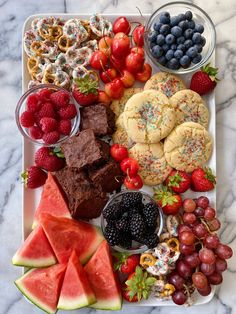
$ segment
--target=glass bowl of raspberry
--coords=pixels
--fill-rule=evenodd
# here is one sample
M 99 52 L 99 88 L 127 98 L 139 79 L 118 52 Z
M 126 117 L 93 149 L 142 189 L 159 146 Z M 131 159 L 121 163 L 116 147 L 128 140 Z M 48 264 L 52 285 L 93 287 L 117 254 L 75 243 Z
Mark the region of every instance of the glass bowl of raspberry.
M 145 51 L 149 58 L 160 70 L 177 74 L 186 74 L 197 70 L 209 61 L 214 51 L 216 43 L 216 32 L 214 24 L 206 12 L 194 4 L 182 1 L 177 1 L 175 2 L 171 2 L 159 7 L 150 17 L 145 26 L 145 35 L 144 37 Z
M 156 247 L 159 241 L 159 237 L 162 233 L 164 221 L 162 209 L 161 209 L 150 195 L 142 191 L 131 191 L 125 190 L 112 196 L 102 211 L 101 220 L 101 225 L 104 236 L 108 242 L 116 251 L 125 252 L 132 254 L 138 254 L 148 250 L 149 249 Z
M 80 123 L 80 113 L 79 106 L 74 99 L 71 93 L 65 89 L 52 84 L 40 84 L 30 89 L 23 94 L 19 100 L 15 112 L 15 117 L 18 128 L 23 136 L 28 140 L 36 144 L 44 146 L 55 146 L 59 145 L 69 137 L 73 136 L 78 132 Z

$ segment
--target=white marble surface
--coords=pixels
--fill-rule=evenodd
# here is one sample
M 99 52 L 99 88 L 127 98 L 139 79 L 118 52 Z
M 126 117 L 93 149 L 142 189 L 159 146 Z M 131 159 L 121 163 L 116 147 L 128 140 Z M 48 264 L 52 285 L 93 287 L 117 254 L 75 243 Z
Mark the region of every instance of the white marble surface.
M 17 314 L 42 313 L 38 309 L 27 302 L 16 289 L 13 282 L 21 273 L 21 269 L 11 265 L 11 258 L 21 241 L 21 184 L 19 178 L 19 174 L 21 170 L 21 138 L 14 121 L 14 110 L 17 100 L 21 93 L 21 29 L 24 21 L 29 15 L 39 13 L 54 13 L 58 12 L 83 13 L 99 12 L 110 13 L 137 13 L 136 5 L 144 13 L 151 13 L 156 8 L 168 1 L 116 0 L 50 0 L 46 1 L 42 0 L 0 0 L 0 103 L 0 145 L 1 149 L 0 168 L 0 299 L 0 314 Z M 217 110 L 217 165 L 218 177 L 217 208 L 222 224 L 222 228 L 220 234 L 223 242 L 228 243 L 235 249 L 236 245 L 236 134 L 236 39 L 235 35 L 236 21 L 236 0 L 218 0 L 214 1 L 198 0 L 192 1 L 207 11 L 215 23 L 217 32 L 216 62 L 220 70 L 221 81 L 218 85 L 216 92 Z M 166 313 L 196 313 L 221 314 L 236 313 L 236 255 L 229 262 L 229 269 L 224 274 L 224 281 L 214 298 L 209 304 L 187 308 L 180 307 L 142 308 L 133 307 L 120 312 L 129 314 Z M 84 308 L 80 313 L 95 313 L 96 311 Z

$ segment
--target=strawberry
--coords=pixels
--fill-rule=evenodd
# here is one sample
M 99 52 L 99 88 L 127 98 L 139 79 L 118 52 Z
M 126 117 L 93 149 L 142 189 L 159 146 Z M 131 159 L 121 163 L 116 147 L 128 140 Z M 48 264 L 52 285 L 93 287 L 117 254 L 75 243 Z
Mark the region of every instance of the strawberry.
M 41 89 L 38 93 L 38 97 L 41 102 L 42 103 L 46 102 L 50 100 L 50 97 L 53 91 L 52 90 L 47 88 L 45 88 Z
M 40 127 L 38 126 L 33 126 L 29 128 L 29 134 L 32 139 L 41 139 L 43 135 L 43 133 Z
M 130 253 L 120 252 L 116 252 L 112 254 L 115 258 L 114 268 L 116 270 L 114 271 L 118 270 L 123 274 L 130 274 L 134 272 L 136 267 L 137 266 L 139 265 L 140 257 L 140 255 L 136 254 L 134 254 L 130 255 Z
M 27 97 L 26 106 L 27 111 L 33 112 L 37 112 L 40 109 L 41 105 L 40 100 L 37 94 L 32 94 Z
M 170 191 L 165 187 L 162 188 L 164 189 L 155 189 L 154 192 L 154 198 L 157 202 L 160 207 L 162 207 L 164 214 L 169 215 L 177 215 L 182 205 L 182 199 L 180 195 L 176 194 L 173 193 L 175 192 Z
M 189 189 L 191 184 L 191 182 L 190 178 L 186 172 L 182 171 L 172 170 L 167 178 L 165 182 L 166 184 L 173 192 L 178 193 L 183 193 Z
M 58 91 L 51 94 L 50 98 L 52 102 L 55 106 L 55 107 L 59 109 L 63 107 L 65 107 L 69 104 L 70 100 L 70 94 L 68 92 L 59 90 L 61 91 Z
M 57 129 L 57 125 L 58 125 L 57 121 L 53 118 L 47 117 L 45 117 L 40 120 L 40 124 L 41 128 L 44 133 L 48 133 Z
M 209 191 L 213 189 L 216 183 L 216 178 L 213 174 L 211 169 L 208 167 L 204 167 L 206 168 L 201 168 L 195 169 L 192 173 L 191 180 L 191 184 L 192 190 L 199 192 L 204 192 Z
M 54 144 L 60 139 L 60 135 L 58 131 L 50 131 L 52 132 L 45 133 L 42 138 L 45 143 L 51 145 L 49 144 Z
M 21 126 L 26 127 L 24 128 L 28 128 L 34 125 L 35 121 L 35 119 L 33 113 L 28 111 L 24 111 L 20 116 L 20 122 Z
M 53 148 L 46 147 L 42 147 L 38 149 L 35 154 L 35 162 L 36 166 L 40 167 L 48 171 L 52 171 L 51 172 L 60 170 L 61 169 L 65 166 L 65 161 L 64 156 L 58 147 L 53 149 Z
M 59 130 L 60 134 L 65 135 L 69 135 L 71 131 L 71 121 L 69 120 L 60 120 L 58 126 L 58 132 Z
M 58 113 L 61 119 L 67 120 L 68 119 L 73 119 L 77 114 L 77 110 L 74 104 L 69 104 L 69 105 L 60 109 L 59 109 Z
M 27 169 L 27 170 L 21 174 L 21 176 L 24 182 L 25 186 L 25 187 L 33 189 L 37 188 L 43 185 L 45 182 L 47 178 L 47 174 L 40 168 L 36 166 L 32 166 L 28 168 Z
M 210 67 L 210 63 L 207 64 L 207 65 L 201 68 L 201 70 L 193 74 L 190 85 L 190 89 L 196 92 L 201 95 L 207 94 L 209 92 L 214 89 L 216 85 L 218 80 L 216 77 L 218 70 L 217 68 Z
M 85 106 L 90 105 L 96 102 L 98 98 L 98 83 L 97 81 L 92 79 L 89 75 L 87 75 L 82 78 L 76 79 L 74 81 L 73 91 L 73 95 L 78 104 Z

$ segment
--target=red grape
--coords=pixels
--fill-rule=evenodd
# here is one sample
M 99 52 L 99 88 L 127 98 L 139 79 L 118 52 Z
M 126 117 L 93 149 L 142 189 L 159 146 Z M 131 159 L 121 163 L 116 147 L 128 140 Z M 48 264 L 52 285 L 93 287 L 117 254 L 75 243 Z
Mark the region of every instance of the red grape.
M 195 222 L 196 220 L 196 216 L 192 213 L 184 213 L 183 215 L 183 219 L 184 223 L 191 224 Z
M 188 255 L 184 257 L 184 261 L 192 268 L 196 268 L 200 263 L 200 260 L 197 252 L 195 252 L 190 255 Z
M 220 242 L 219 243 L 219 239 L 217 235 L 213 234 L 208 234 L 205 238 L 203 244 L 204 242 L 204 245 L 206 248 L 213 249 L 217 248 Z
M 203 223 L 201 223 L 197 224 L 197 225 L 193 227 L 193 232 L 197 238 L 198 237 L 200 239 L 206 236 L 208 232 L 207 229 Z
M 177 231 L 178 229 L 178 234 L 179 234 L 185 231 L 192 231 L 190 227 L 184 224 L 181 224 L 179 225 Z
M 215 218 L 216 212 L 214 208 L 208 206 L 205 210 L 204 215 L 205 220 L 213 220 L 211 219 Z
M 199 207 L 197 207 L 194 212 L 194 214 L 198 217 L 203 217 L 204 216 L 204 212 L 205 212 L 203 208 Z
M 185 279 L 191 276 L 193 271 L 192 270 L 189 265 L 182 260 L 179 260 L 177 263 L 177 271 L 181 277 L 185 278 Z
M 193 283 L 197 289 L 204 289 L 208 284 L 207 277 L 201 272 L 196 272 L 192 275 L 192 279 Z
M 215 250 L 216 255 L 222 259 L 228 259 L 232 257 L 233 253 L 232 249 L 228 246 L 224 244 L 221 244 L 221 242 Z
M 227 263 L 225 259 L 222 259 L 218 257 L 217 256 L 215 264 L 216 266 L 215 268 L 216 272 L 220 273 L 226 270 L 227 268 Z
M 211 292 L 211 287 L 208 283 L 208 285 L 202 289 L 197 289 L 200 295 L 205 296 L 209 295 Z
M 208 276 L 208 280 L 210 284 L 217 285 L 221 284 L 223 280 L 223 278 L 221 274 L 216 272 L 214 272 L 214 273 Z
M 209 249 L 205 248 L 202 248 L 199 252 L 199 257 L 202 263 L 211 264 L 215 263 L 215 256 L 213 251 Z
M 207 276 L 211 275 L 215 270 L 215 262 L 214 264 L 210 264 L 202 263 L 200 267 L 200 268 L 202 272 L 203 273 Z
M 170 284 L 175 285 L 173 286 L 177 289 L 175 290 L 181 290 L 183 287 L 185 280 L 177 273 L 172 273 L 174 274 L 170 274 L 168 281 Z
M 193 233 L 191 232 L 193 231 L 184 231 L 180 233 L 179 237 L 179 241 L 184 244 L 189 245 L 194 244 L 195 240 L 195 237 Z
M 204 209 L 208 207 L 209 203 L 209 199 L 208 198 L 204 196 L 200 196 L 197 200 L 196 203 L 198 204 L 196 205 Z
M 180 244 L 179 249 L 180 247 L 180 252 L 185 255 L 187 255 L 191 254 L 195 251 L 195 247 L 192 243 L 192 245 L 188 245 L 181 243 Z
M 220 229 L 221 225 L 220 221 L 216 218 L 213 219 L 208 221 L 207 220 L 207 224 L 209 227 L 210 231 L 215 231 Z
M 178 305 L 182 305 L 186 302 L 187 298 L 183 291 L 181 290 L 177 291 L 175 291 L 172 295 L 172 299 L 174 303 Z
M 182 205 L 185 212 L 189 212 L 189 213 L 194 211 L 196 208 L 196 204 L 194 200 L 187 198 L 189 199 L 185 199 L 183 202 L 183 205 Z

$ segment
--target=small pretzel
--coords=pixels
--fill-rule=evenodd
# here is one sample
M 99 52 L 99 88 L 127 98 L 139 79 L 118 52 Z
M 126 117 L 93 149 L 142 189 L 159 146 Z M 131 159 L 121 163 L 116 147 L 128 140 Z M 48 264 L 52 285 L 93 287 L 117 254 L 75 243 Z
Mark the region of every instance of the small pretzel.
M 174 293 L 175 289 L 174 285 L 168 283 L 164 285 L 164 292 L 163 292 L 165 297 L 166 297 L 170 296 Z
M 81 23 L 79 19 L 71 19 L 67 21 L 66 22 L 63 27 L 63 33 L 69 38 L 73 41 L 75 41 L 75 40 L 80 43 L 84 42 L 88 37 L 88 33 L 85 28 Z
M 98 47 L 97 40 L 91 40 L 87 41 L 81 44 L 82 47 L 86 47 L 92 50 L 93 52 L 98 49 Z
M 65 88 L 69 88 L 70 83 L 70 79 L 68 74 L 66 72 L 62 71 L 59 72 L 55 74 L 53 74 L 46 72 L 45 72 L 43 76 L 42 83 L 47 84 L 54 84 L 58 86 L 64 87 Z
M 87 20 L 81 20 L 80 22 L 87 32 L 88 35 L 87 39 L 90 39 L 92 34 L 92 32 L 89 21 Z
M 164 261 L 168 261 L 170 254 L 170 249 L 168 245 L 166 244 L 168 243 L 162 242 L 161 244 L 160 242 L 154 250 L 155 251 L 154 256 L 155 256 L 159 259 Z
M 160 292 L 162 292 L 164 289 L 165 284 L 164 280 L 162 280 L 158 279 L 154 284 L 153 289 L 155 293 Z
M 29 30 L 30 31 L 25 32 L 23 40 L 24 48 L 25 51 L 28 56 L 31 57 L 36 55 L 34 51 L 31 48 L 32 43 L 36 41 L 36 37 L 33 31 Z
M 166 244 L 167 242 L 167 244 L 170 248 L 172 250 L 175 252 L 179 252 L 179 242 L 177 238 L 169 238 L 171 239 L 167 240 Z
M 65 55 L 68 63 L 69 64 L 73 67 L 80 66 L 85 66 L 89 65 L 90 60 L 92 55 L 92 50 L 86 47 L 80 48 L 81 49 L 76 49 L 73 47 L 72 47 L 68 49 Z
M 112 31 L 112 26 L 111 22 L 110 22 L 102 17 L 100 14 L 93 14 L 90 18 L 90 26 L 92 30 L 93 33 L 99 37 L 106 36 L 104 35 L 109 35 Z
M 57 59 L 56 58 L 58 53 L 57 48 L 51 41 L 47 41 L 41 42 L 37 41 L 33 41 L 31 45 L 31 49 L 37 57 L 38 56 L 43 57 L 53 60 Z
M 49 26 L 46 28 L 40 28 L 39 31 L 40 36 L 44 39 L 47 40 L 55 41 L 59 39 L 62 35 L 63 31 L 61 26 L 56 25 L 54 26 Z
M 168 232 L 173 236 L 178 236 L 178 232 L 177 230 L 178 226 L 180 223 L 180 217 L 177 215 L 169 215 L 166 220 L 166 224 Z
M 59 37 L 58 42 L 58 46 L 61 51 L 66 52 L 72 45 L 73 44 L 72 40 L 65 35 L 61 35 L 63 36 Z
M 72 75 L 73 79 L 83 78 L 84 76 L 88 74 L 89 71 L 84 67 L 82 66 L 78 66 L 74 68 L 72 72 Z
M 140 260 L 140 264 L 144 267 L 152 266 L 155 265 L 156 261 L 157 261 L 155 257 L 151 254 L 145 253 L 141 255 Z
M 161 234 L 160 237 L 160 242 L 163 242 L 169 239 L 171 236 L 169 233 L 170 232 L 165 232 Z
M 27 63 L 27 67 L 30 74 L 33 72 L 34 72 L 38 69 L 39 63 L 38 59 L 35 57 L 30 57 L 29 59 L 28 57 Z

